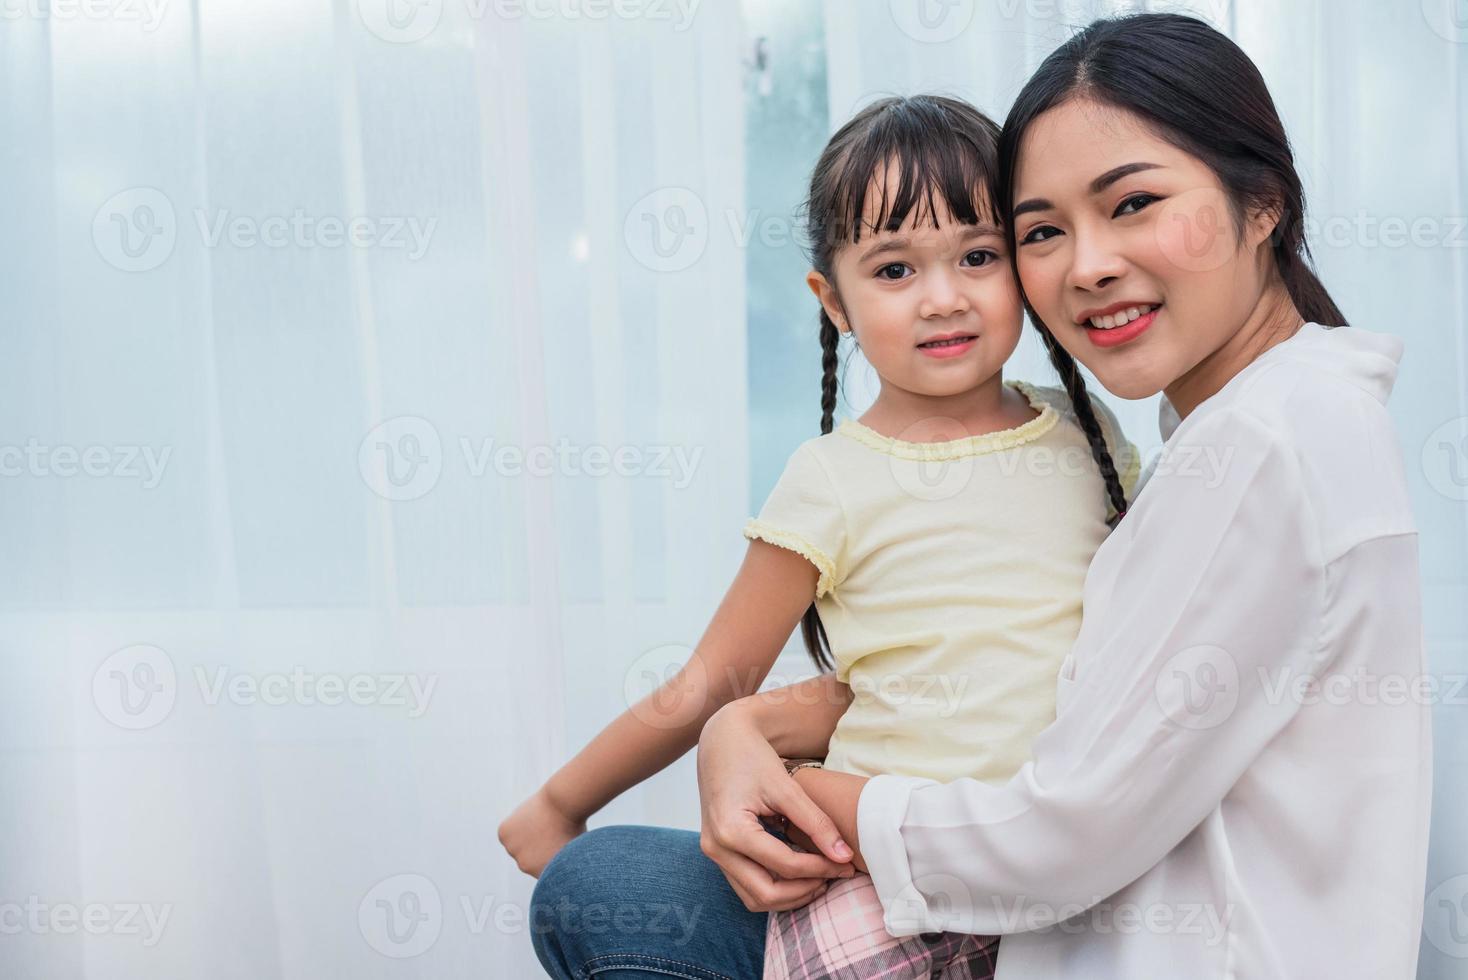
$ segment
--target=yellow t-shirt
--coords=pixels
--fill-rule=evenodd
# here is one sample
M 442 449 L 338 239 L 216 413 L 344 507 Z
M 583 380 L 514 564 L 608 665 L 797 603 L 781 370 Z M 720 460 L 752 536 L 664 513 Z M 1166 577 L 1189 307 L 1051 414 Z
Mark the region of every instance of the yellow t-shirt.
M 1039 417 L 1013 429 L 943 442 L 915 443 L 886 437 L 853 420 L 799 445 L 758 515 L 745 525 L 744 534 L 799 553 L 819 569 L 816 602 L 840 680 L 852 686 L 854 698 L 830 740 L 826 768 L 868 776 L 890 773 L 948 781 L 963 776 L 1004 783 L 1029 759 L 1033 737 L 1054 720 L 1057 672 L 1080 630 L 1083 580 L 1091 558 L 1108 533 L 1109 506 L 1102 479 L 1063 390 L 1007 381 L 1027 397 Z M 1114 415 L 1092 399 L 1129 499 L 1140 466 L 1136 449 L 1120 439 Z

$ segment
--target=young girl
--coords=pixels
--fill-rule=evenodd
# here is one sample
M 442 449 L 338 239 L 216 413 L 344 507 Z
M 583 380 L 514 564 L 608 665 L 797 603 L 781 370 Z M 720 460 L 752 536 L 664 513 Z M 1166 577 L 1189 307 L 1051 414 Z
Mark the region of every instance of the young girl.
M 822 435 L 799 446 L 747 535 L 803 555 L 819 572 L 814 604 L 802 621 L 807 648 L 819 666 L 834 658 L 836 680 L 850 687 L 849 701 L 826 748 L 824 767 L 861 775 L 906 774 L 947 782 L 965 776 L 1003 784 L 1027 761 L 1033 737 L 1054 719 L 1057 673 L 1079 630 L 1084 573 L 1135 480 L 1136 452 L 1127 446 L 1125 474 L 1118 475 L 1110 454 L 1118 430 L 1109 413 L 1099 422 L 1074 363 L 1057 347 L 1049 351 L 1068 391 L 1003 382 L 1002 368 L 1020 338 L 1023 308 L 987 189 L 996 172 L 998 128 L 973 108 L 952 99 L 923 97 L 875 103 L 836 134 L 815 169 L 807 207 L 814 268 L 808 279 L 820 302 L 824 358 Z M 770 913 L 764 977 L 989 977 L 998 938 L 947 934 L 895 939 L 883 928 L 883 909 L 867 874 L 837 882 L 805 908 Z M 852 336 L 881 379 L 880 394 L 865 416 L 832 429 L 838 342 Z
M 1004 381 L 1001 370 L 1021 335 L 1023 308 L 988 189 L 995 175 L 998 127 L 974 108 L 951 98 L 921 96 L 880 101 L 862 111 L 831 138 L 814 171 L 806 212 L 814 266 L 807 280 L 821 303 L 823 435 L 799 445 L 763 508 L 743 529 L 751 544 L 743 566 L 688 664 L 662 688 L 618 718 L 501 825 L 500 838 L 522 869 L 537 875 L 599 807 L 686 752 L 714 711 L 759 686 L 797 621 L 815 664 L 835 671 L 811 684 L 842 717 L 822 755 L 825 767 L 866 775 L 893 773 L 949 780 L 965 775 L 1003 783 L 1026 761 L 1033 737 L 1053 719 L 1057 672 L 1079 629 L 1084 571 L 1125 504 L 1137 468 L 1136 451 L 1127 445 L 1121 474 L 1112 459 L 1120 436 L 1109 412 L 1098 418 L 1074 363 L 1059 347 L 1048 348 L 1066 390 Z M 811 852 L 795 865 L 814 888 L 787 881 L 786 910 L 770 915 L 765 975 L 930 976 L 988 976 L 995 940 L 991 937 L 892 938 L 885 930 L 868 877 Z M 879 395 L 867 414 L 833 428 L 840 338 L 851 337 L 882 380 Z M 825 877 L 841 879 L 820 902 Z

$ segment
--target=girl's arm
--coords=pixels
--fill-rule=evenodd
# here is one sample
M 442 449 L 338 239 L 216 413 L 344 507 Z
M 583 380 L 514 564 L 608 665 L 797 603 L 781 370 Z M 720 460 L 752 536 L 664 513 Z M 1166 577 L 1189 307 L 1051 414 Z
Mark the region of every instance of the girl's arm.
M 618 795 L 666 767 L 696 745 L 705 721 L 724 705 L 758 689 L 815 594 L 818 571 L 809 561 L 794 552 L 752 539 L 740 569 L 688 663 L 652 693 L 615 719 L 500 825 L 498 837 L 522 870 L 536 877 L 563 844 L 585 830 L 585 821 Z

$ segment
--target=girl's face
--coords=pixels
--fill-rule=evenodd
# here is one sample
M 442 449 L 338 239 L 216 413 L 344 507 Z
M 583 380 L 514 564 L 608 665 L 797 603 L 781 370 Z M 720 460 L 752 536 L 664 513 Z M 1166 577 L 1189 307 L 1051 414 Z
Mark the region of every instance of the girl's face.
M 865 225 L 859 242 L 841 245 L 833 262 L 834 285 L 814 271 L 807 280 L 842 333 L 853 333 L 864 355 L 881 378 L 883 392 L 892 397 L 891 388 L 929 398 L 963 394 L 996 377 L 1017 344 L 1024 314 L 1000 229 L 989 224 L 965 225 L 955 220 L 936 194 L 937 229 L 925 210 L 920 221 L 915 207 L 897 231 L 872 231 Z M 935 347 L 932 342 L 952 338 L 958 342 Z M 895 180 L 888 193 L 895 194 Z
M 1126 399 L 1142 398 L 1187 383 L 1191 373 L 1207 374 L 1207 361 L 1234 336 L 1257 309 L 1269 283 L 1272 262 L 1264 243 L 1276 223 L 1268 213 L 1249 215 L 1240 236 L 1219 178 L 1205 163 L 1156 136 L 1131 112 L 1073 98 L 1039 116 L 1023 137 L 1014 187 L 1014 214 L 1019 278 L 1036 313 L 1063 347 L 1088 368 L 1108 390 Z

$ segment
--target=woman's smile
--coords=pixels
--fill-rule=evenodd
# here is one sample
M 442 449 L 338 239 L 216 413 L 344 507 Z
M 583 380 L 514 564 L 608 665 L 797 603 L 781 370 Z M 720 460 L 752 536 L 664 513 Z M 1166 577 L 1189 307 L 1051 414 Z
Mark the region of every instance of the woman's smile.
M 1083 318 L 1081 323 L 1089 340 L 1097 347 L 1108 348 L 1115 347 L 1138 338 L 1154 323 L 1161 308 L 1161 304 L 1141 304 L 1127 306 L 1109 315 L 1099 315 Z

